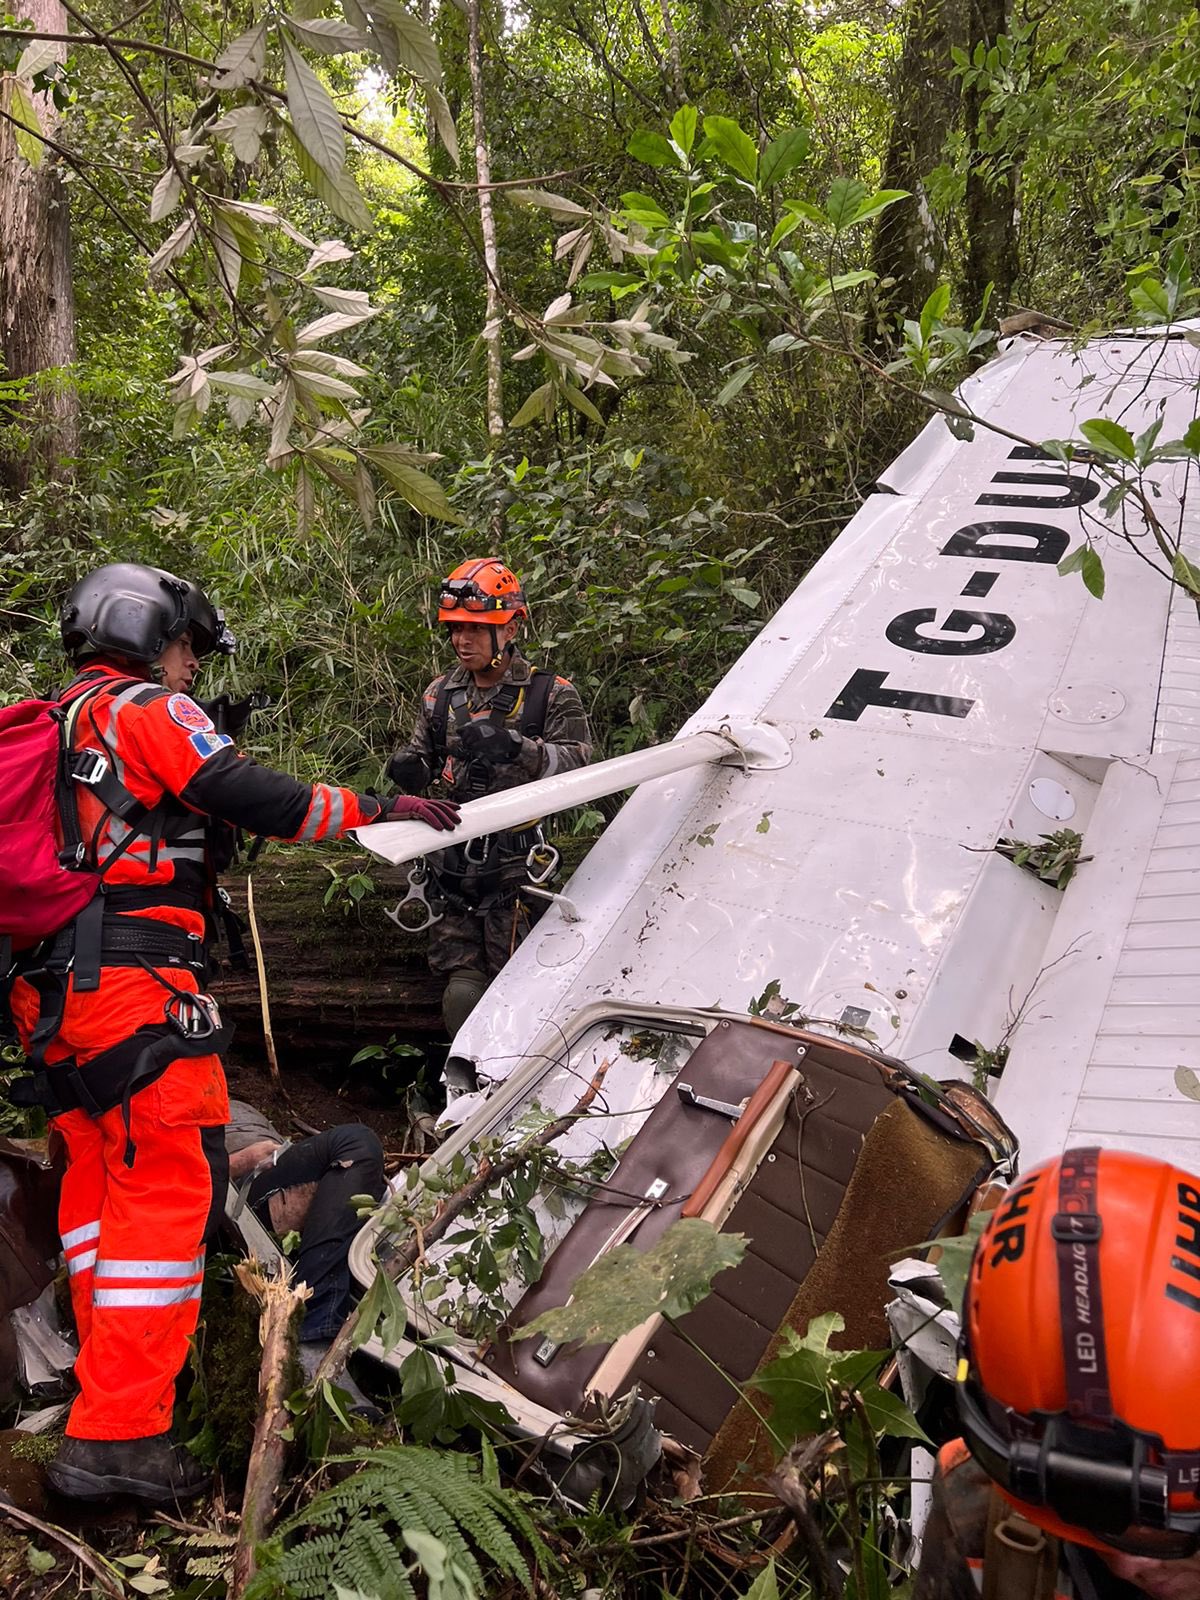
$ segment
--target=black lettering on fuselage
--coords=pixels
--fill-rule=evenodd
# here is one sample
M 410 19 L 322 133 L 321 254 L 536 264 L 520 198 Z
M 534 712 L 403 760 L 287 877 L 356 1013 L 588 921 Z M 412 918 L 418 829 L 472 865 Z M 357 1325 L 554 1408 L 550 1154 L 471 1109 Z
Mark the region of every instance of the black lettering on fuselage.
M 1042 523 L 1019 521 L 985 521 L 970 524 L 956 531 L 941 549 L 942 555 L 994 561 L 1006 561 L 1057 564 L 1066 553 L 1070 540 L 1069 534 L 1061 528 Z
M 929 636 L 918 630 L 935 622 L 936 613 L 933 607 L 905 612 L 892 619 L 885 631 L 887 639 L 897 647 L 930 654 L 963 656 L 985 654 L 1006 647 L 1015 635 L 1016 629 L 1012 620 L 1002 613 L 953 610 L 939 626 L 941 632 L 960 636 L 949 639 Z
M 888 673 L 859 669 L 851 677 L 825 713 L 826 717 L 838 720 L 856 721 L 868 706 L 959 718 L 965 717 L 974 704 L 974 700 L 884 687 Z

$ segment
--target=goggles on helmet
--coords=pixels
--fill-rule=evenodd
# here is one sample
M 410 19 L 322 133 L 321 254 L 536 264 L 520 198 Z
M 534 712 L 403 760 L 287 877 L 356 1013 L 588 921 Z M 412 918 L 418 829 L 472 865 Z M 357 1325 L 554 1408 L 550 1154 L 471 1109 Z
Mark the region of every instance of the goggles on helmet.
M 1042 1508 L 1117 1551 L 1166 1561 L 1186 1558 L 1200 1550 L 1200 1512 L 1175 1511 L 1170 1504 L 1171 1491 L 1200 1470 L 1200 1452 L 1166 1451 L 1159 1438 L 1133 1430 L 1116 1418 L 1105 1426 L 1076 1422 L 1062 1413 L 1028 1416 L 997 1405 L 987 1397 L 975 1380 L 965 1334 L 960 1341 L 955 1390 L 959 1417 L 967 1447 L 989 1477 L 1018 1502 L 1033 1509 Z
M 472 580 L 458 580 L 446 579 L 440 586 L 438 600 L 439 609 L 461 609 L 471 612 L 483 613 L 510 610 L 520 605 L 520 596 L 515 594 L 495 595 L 486 593 Z

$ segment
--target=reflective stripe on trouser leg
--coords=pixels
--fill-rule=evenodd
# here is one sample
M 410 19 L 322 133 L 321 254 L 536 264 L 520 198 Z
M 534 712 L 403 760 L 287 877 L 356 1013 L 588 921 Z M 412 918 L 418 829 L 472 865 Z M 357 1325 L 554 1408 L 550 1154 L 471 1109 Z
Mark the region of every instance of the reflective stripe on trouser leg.
M 204 1257 L 203 1237 L 211 1203 L 212 1178 L 204 1147 L 204 1130 L 192 1118 L 213 1099 L 209 1078 L 221 1068 L 213 1057 L 174 1063 L 157 1083 L 132 1097 L 130 1110 L 137 1155 L 132 1168 L 124 1167 L 125 1131 L 119 1106 L 100 1118 L 106 1182 L 93 1284 L 91 1328 L 75 1368 L 81 1389 L 66 1430 L 74 1437 L 112 1440 L 147 1437 L 167 1431 L 171 1424 L 175 1378 L 186 1360 L 188 1343 L 198 1320 Z
M 103 1137 L 97 1125 L 83 1111 L 74 1111 L 55 1119 L 55 1126 L 66 1143 L 68 1163 L 62 1182 L 59 1205 L 59 1223 L 77 1333 L 82 1345 L 91 1330 L 93 1270 L 98 1250 L 101 1214 L 107 1182 L 103 1153 Z

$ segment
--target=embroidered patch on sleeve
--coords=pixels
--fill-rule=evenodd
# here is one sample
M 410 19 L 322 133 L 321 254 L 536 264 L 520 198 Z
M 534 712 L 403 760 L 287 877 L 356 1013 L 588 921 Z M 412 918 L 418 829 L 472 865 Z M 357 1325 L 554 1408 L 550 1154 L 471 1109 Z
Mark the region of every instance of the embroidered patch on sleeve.
M 167 702 L 166 708 L 169 715 L 176 723 L 187 729 L 202 732 L 214 732 L 214 724 L 208 713 L 186 694 L 177 693 L 171 695 Z
M 198 731 L 190 735 L 189 742 L 202 759 L 207 759 L 221 749 L 232 745 L 233 741 L 230 736 L 213 732 Z

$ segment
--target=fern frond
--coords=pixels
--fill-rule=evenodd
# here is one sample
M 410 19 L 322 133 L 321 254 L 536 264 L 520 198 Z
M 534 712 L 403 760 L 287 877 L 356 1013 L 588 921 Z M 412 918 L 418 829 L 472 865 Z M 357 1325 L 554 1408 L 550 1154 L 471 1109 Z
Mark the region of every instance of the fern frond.
M 322 1492 L 284 1524 L 280 1531 L 288 1543 L 277 1574 L 297 1600 L 325 1600 L 336 1582 L 388 1600 L 415 1600 L 402 1541 L 403 1531 L 423 1531 L 440 1541 L 482 1592 L 486 1592 L 485 1569 L 502 1574 L 531 1592 L 530 1566 L 521 1546 L 541 1564 L 550 1565 L 549 1553 L 537 1530 L 529 1496 L 482 1482 L 478 1463 L 468 1456 L 416 1446 L 396 1445 L 341 1458 L 360 1470 Z

